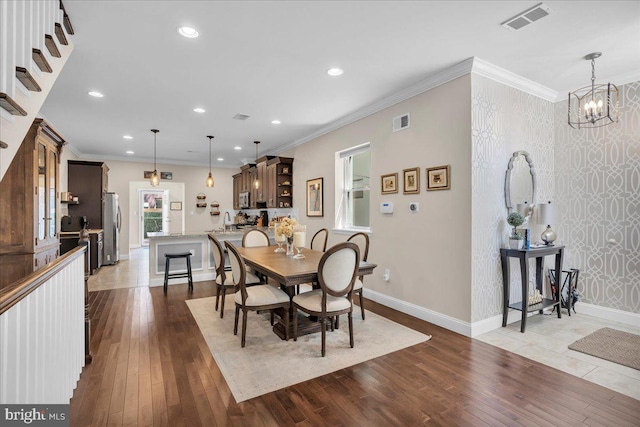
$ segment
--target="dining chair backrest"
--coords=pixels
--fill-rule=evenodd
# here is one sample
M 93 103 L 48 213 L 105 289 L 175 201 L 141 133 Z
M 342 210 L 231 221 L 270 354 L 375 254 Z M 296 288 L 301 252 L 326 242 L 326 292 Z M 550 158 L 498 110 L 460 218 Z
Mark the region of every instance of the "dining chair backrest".
M 328 249 L 323 255 L 319 263 L 318 272 L 318 281 L 323 292 L 333 296 L 344 296 L 350 294 L 353 288 L 355 281 L 360 259 L 359 249 L 356 244 L 349 242 L 342 242 Z
M 270 242 L 267 234 L 261 230 L 256 229 L 252 229 L 244 233 L 242 241 L 242 247 L 256 247 L 269 246 Z
M 245 300 L 246 302 L 247 295 L 245 283 L 246 277 L 246 268 L 244 260 L 238 252 L 236 247 L 231 243 L 229 241 L 225 241 L 225 245 L 227 249 L 231 266 L 232 274 L 232 280 L 235 286 L 241 291 L 242 298 L 243 304 Z
M 314 234 L 310 245 L 310 249 L 318 251 L 325 252 L 326 248 L 328 235 L 328 231 L 326 228 L 322 228 Z
M 218 239 L 212 234 L 208 234 L 208 237 L 211 243 L 212 253 L 214 260 L 215 269 L 217 275 L 222 275 L 224 278 L 224 251 L 222 245 Z
M 351 242 L 357 244 L 360 250 L 360 260 L 366 262 L 368 258 L 369 244 L 369 238 L 367 234 L 363 232 L 359 232 L 350 236 L 347 240 L 347 242 Z

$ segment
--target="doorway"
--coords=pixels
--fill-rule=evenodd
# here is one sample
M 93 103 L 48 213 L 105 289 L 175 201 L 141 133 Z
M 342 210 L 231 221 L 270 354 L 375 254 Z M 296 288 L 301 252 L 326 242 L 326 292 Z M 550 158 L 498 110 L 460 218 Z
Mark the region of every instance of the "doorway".
M 168 206 L 169 194 L 169 190 L 139 190 L 139 211 L 141 214 L 139 217 L 139 225 L 141 246 L 149 246 L 148 233 L 155 232 L 168 232 L 169 212 Z

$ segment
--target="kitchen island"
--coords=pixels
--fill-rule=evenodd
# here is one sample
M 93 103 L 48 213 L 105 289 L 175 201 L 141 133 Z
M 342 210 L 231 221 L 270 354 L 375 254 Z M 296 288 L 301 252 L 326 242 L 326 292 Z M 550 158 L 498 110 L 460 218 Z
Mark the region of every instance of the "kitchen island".
M 203 231 L 181 233 L 169 233 L 157 232 L 148 233 L 149 241 L 149 286 L 162 286 L 164 282 L 165 260 L 165 253 L 191 252 L 192 277 L 194 282 L 214 280 L 216 276 L 213 255 L 208 237 L 209 232 Z M 224 245 L 224 241 L 229 241 L 240 248 L 245 230 L 229 232 L 214 232 L 215 236 Z M 170 272 L 186 272 L 186 259 L 171 259 Z M 187 278 L 169 279 L 169 285 L 187 283 Z M 269 235 L 271 244 L 275 244 L 273 231 L 264 227 L 260 228 Z M 228 258 L 225 252 L 225 266 L 229 266 Z

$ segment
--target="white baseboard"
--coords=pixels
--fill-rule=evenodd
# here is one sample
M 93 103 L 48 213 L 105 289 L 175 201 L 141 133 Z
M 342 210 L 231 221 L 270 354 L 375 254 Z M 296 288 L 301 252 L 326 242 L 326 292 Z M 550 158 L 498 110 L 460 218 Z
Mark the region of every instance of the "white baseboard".
M 121 260 L 129 260 L 130 258 L 130 254 L 128 253 L 126 254 L 119 254 L 120 261 Z
M 502 314 L 500 314 L 483 320 L 475 322 L 471 324 L 471 337 L 476 337 L 483 334 L 502 327 Z M 507 321 L 507 325 L 521 320 L 522 312 L 515 310 L 510 310 L 508 314 Z M 538 314 L 538 311 L 534 312 L 528 313 L 528 317 L 530 317 Z M 551 308 L 547 309 L 551 311 Z
M 582 302 L 577 302 L 575 308 L 578 313 L 600 318 L 621 323 L 632 326 L 636 326 L 640 325 L 640 313 L 635 313 L 596 305 Z
M 404 313 L 426 321 L 463 335 L 467 336 L 471 336 L 471 324 L 449 316 L 420 306 L 365 288 L 364 291 L 364 296 L 369 299 L 376 302 Z
M 192 278 L 193 282 L 211 281 L 215 280 L 215 272 L 210 273 L 198 274 L 193 273 Z M 164 285 L 164 276 L 160 276 L 155 278 L 150 278 L 149 283 L 149 287 L 155 287 Z M 170 286 L 172 285 L 185 284 L 189 281 L 185 278 L 180 278 L 178 279 L 170 279 L 168 285 Z

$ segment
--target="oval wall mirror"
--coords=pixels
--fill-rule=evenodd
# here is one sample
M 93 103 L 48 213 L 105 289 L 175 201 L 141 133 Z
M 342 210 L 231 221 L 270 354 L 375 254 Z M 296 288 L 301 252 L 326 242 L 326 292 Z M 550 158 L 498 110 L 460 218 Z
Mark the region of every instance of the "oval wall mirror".
M 526 203 L 530 207 L 535 206 L 536 182 L 536 174 L 534 165 L 527 151 L 516 151 L 509 161 L 505 179 L 505 203 L 509 214 L 515 210 L 517 205 Z

